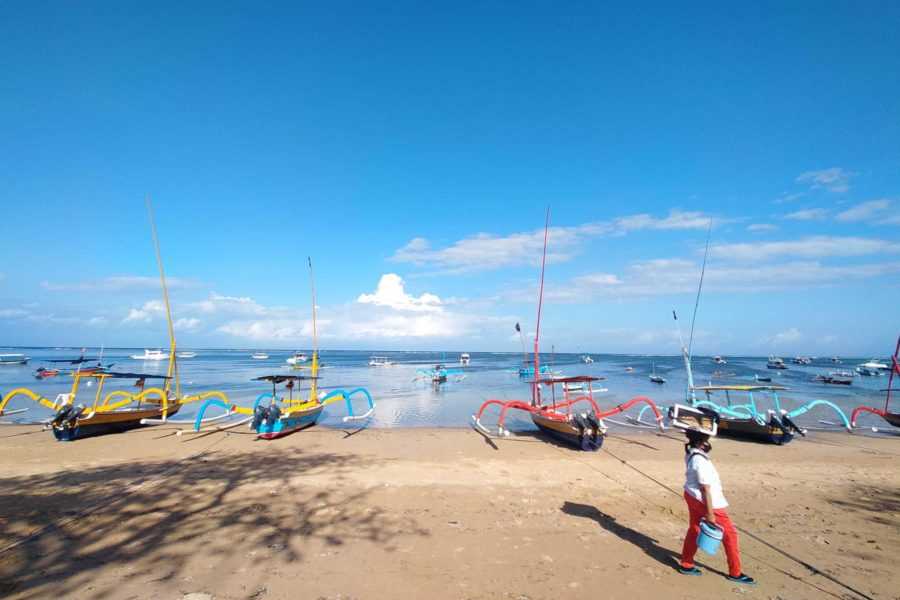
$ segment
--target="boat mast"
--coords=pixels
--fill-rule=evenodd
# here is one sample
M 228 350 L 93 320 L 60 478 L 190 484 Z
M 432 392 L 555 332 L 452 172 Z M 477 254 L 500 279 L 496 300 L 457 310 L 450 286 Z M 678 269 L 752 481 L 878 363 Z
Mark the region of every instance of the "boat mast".
M 533 397 L 532 404 L 538 406 L 541 404 L 539 378 L 540 380 L 539 357 L 539 337 L 542 307 L 546 258 L 549 231 L 550 215 L 550 208 L 548 205 L 546 213 L 544 239 L 541 267 L 538 308 L 537 312 L 536 329 L 534 344 L 534 382 L 532 392 Z
M 311 383 L 311 395 L 310 400 L 318 400 L 317 385 L 318 359 L 317 331 L 316 314 L 317 310 L 316 303 L 316 296 L 313 267 L 311 261 L 311 257 L 308 256 L 308 264 L 310 276 L 312 303 L 312 317 L 313 339 L 313 353 L 311 369 L 312 378 Z
M 174 331 L 169 298 L 158 238 L 153 212 L 150 195 L 146 195 L 146 204 L 151 227 L 151 230 L 160 277 L 166 314 L 170 344 L 169 363 L 167 371 L 167 378 L 164 388 L 168 396 L 170 390 L 172 378 L 175 377 L 176 393 L 176 397 L 180 398 L 181 394 L 176 361 L 176 341 Z

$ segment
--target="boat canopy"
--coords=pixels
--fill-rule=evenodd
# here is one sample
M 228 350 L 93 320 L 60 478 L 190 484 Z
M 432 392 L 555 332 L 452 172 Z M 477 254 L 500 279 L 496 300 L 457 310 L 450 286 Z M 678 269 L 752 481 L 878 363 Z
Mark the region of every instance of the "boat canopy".
M 697 386 L 691 389 L 695 391 L 707 392 L 720 391 L 736 391 L 745 392 L 768 391 L 782 391 L 788 389 L 786 387 L 774 385 L 724 385 L 722 386 Z
M 284 383 L 290 381 L 296 381 L 314 379 L 319 379 L 319 377 L 306 376 L 302 375 L 280 375 L 270 375 L 254 378 L 253 381 L 268 381 L 274 384 Z
M 570 383 L 586 383 L 605 379 L 605 377 L 587 376 L 571 376 L 569 377 L 554 377 L 537 380 L 535 383 L 546 385 L 550 385 Z

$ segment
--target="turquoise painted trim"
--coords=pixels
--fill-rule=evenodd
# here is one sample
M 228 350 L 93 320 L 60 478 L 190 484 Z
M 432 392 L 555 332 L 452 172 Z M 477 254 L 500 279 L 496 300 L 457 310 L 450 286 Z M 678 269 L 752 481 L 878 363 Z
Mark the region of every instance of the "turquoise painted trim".
M 222 408 L 227 411 L 231 407 L 217 398 L 210 398 L 203 403 L 198 411 L 194 424 L 194 431 L 198 431 L 201 427 L 203 418 L 206 411 L 210 406 L 217 406 Z
M 253 407 L 253 413 L 255 414 L 258 407 L 262 400 L 269 398 L 273 398 L 274 400 L 274 396 L 271 392 L 267 392 L 259 395 L 254 402 Z
M 828 401 L 822 400 L 814 400 L 790 412 L 786 413 L 788 417 L 792 419 L 797 416 L 804 414 L 813 408 L 818 405 L 823 405 L 832 408 L 838 415 L 846 428 L 850 430 L 851 426 L 850 421 L 842 410 L 834 404 Z

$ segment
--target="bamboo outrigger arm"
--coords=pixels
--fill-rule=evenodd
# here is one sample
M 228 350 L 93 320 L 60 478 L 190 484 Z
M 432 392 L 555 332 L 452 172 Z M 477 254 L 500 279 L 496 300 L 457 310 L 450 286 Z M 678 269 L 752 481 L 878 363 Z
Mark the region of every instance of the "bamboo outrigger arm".
M 55 402 L 50 400 L 43 396 L 27 388 L 16 388 L 0 399 L 0 416 L 5 416 L 22 412 L 24 410 L 5 412 L 5 408 L 9 402 L 18 396 L 24 396 L 41 405 L 54 411 L 57 410 L 61 402 L 65 403 L 67 399 L 65 394 L 61 394 Z
M 345 400 L 348 414 L 342 418 L 343 422 L 347 422 L 368 419 L 373 413 L 376 405 L 370 393 L 365 388 L 360 387 L 350 390 L 349 392 L 342 389 L 332 391 L 321 398 L 320 402 L 324 405 Z M 368 409 L 364 414 L 358 415 L 354 415 L 352 401 L 352 397 L 357 394 L 363 394 L 367 401 Z

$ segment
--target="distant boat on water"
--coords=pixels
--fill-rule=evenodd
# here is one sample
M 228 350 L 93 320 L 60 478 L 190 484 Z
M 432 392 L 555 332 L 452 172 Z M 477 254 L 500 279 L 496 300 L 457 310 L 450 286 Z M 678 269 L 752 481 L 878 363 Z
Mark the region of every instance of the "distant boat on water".
M 292 356 L 286 359 L 286 363 L 294 366 L 305 362 L 309 359 L 306 354 L 302 352 L 295 352 Z
M 177 355 L 178 358 L 193 358 L 197 357 L 197 353 L 195 352 L 189 351 L 185 351 L 183 352 L 178 352 Z
M 593 358 L 589 355 L 583 355 L 581 358 L 582 362 L 586 364 L 590 364 L 594 363 L 594 362 Z
M 369 367 L 388 367 L 394 364 L 387 356 L 371 356 L 368 363 Z
M 160 349 L 145 349 L 143 355 L 131 355 L 130 358 L 135 360 L 158 361 L 168 360 L 169 354 Z
M 0 354 L 0 365 L 26 365 L 31 358 L 23 354 L 15 353 L 8 353 L 6 354 Z
M 767 362 L 767 369 L 786 370 L 787 368 L 782 358 L 770 356 Z
M 726 361 L 723 357 L 716 355 L 718 356 L 713 357 L 713 362 L 718 365 L 726 365 L 727 363 L 727 359 Z
M 470 364 L 471 358 L 469 354 L 467 353 L 462 353 L 460 356 L 459 361 L 462 366 L 467 366 Z
M 666 384 L 666 379 L 659 375 L 655 374 L 655 362 L 652 365 L 652 372 L 649 378 L 650 381 L 657 384 Z
M 815 380 L 826 384 L 837 385 L 851 385 L 855 374 L 851 371 L 836 371 L 830 373 L 827 375 L 820 375 L 815 378 Z
M 250 357 L 251 359 L 258 360 L 265 360 L 269 358 L 268 354 L 264 352 L 254 352 Z
M 812 359 L 808 357 L 799 356 L 792 359 L 792 363 L 799 365 L 808 365 L 812 363 Z

